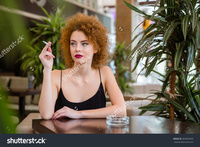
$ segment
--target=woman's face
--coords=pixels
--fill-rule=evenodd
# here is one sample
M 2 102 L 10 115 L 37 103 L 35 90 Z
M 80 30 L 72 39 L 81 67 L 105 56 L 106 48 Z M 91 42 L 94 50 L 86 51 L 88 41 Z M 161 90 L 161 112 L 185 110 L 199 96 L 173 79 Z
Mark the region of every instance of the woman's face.
M 82 64 L 86 62 L 89 63 L 87 62 L 91 63 L 92 62 L 93 54 L 97 52 L 96 51 L 93 47 L 93 46 L 92 42 L 89 42 L 87 36 L 81 31 L 74 31 L 71 36 L 70 41 L 70 52 L 75 66 L 79 64 Z

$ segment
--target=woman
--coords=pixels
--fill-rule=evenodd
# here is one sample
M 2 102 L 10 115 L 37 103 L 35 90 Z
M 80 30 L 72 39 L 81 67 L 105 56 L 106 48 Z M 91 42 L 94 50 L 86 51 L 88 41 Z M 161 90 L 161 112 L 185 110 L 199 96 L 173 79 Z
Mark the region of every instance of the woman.
M 107 32 L 105 28 L 94 16 L 87 16 L 78 12 L 77 14 L 68 20 L 66 26 L 63 30 L 62 35 L 60 40 L 62 49 L 62 54 L 65 60 L 65 63 L 68 68 L 64 70 L 52 70 L 54 56 L 51 49 L 51 42 L 49 42 L 43 49 L 39 57 L 44 67 L 43 72 L 43 82 L 40 100 L 39 103 L 39 110 L 43 119 L 56 119 L 64 117 L 73 118 L 104 118 L 108 115 L 126 115 L 126 108 L 124 102 L 123 96 L 117 84 L 114 76 L 111 70 L 108 66 L 101 66 L 106 64 L 108 53 L 108 38 L 106 34 Z M 107 92 L 113 105 L 105 108 L 106 104 L 105 92 Z

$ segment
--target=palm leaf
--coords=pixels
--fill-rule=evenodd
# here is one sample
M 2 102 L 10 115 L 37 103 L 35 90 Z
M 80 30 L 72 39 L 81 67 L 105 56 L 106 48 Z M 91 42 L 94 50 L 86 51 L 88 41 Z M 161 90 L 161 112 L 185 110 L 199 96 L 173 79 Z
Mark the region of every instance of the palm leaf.
M 144 55 L 140 54 L 136 57 L 136 60 L 134 68 L 133 66 L 132 72 L 135 71 L 135 70 L 137 67 L 140 61 L 142 56 Z
M 192 16 L 192 31 L 194 32 L 197 25 L 198 19 L 197 12 L 194 10 L 193 9 Z
M 185 17 L 184 15 L 181 23 L 182 29 L 182 30 L 184 38 L 184 40 L 186 40 L 188 27 L 189 25 L 189 20 L 190 16 L 189 15 L 185 15 Z
M 197 31 L 196 36 L 197 48 L 200 48 L 200 21 L 198 21 L 197 24 Z
M 165 110 L 166 106 L 162 104 L 148 104 L 150 105 L 139 107 L 139 109 L 140 109 L 148 111 L 161 111 Z
M 168 6 L 166 7 L 161 7 L 155 11 L 153 13 L 151 17 L 150 16 L 150 20 L 154 19 L 154 18 L 158 13 L 162 12 L 167 9 L 171 8 L 175 8 L 172 6 Z M 164 20 L 165 20 L 165 19 L 164 18 Z
M 179 26 L 180 22 L 172 22 L 172 24 L 170 24 L 168 28 L 166 30 L 163 37 L 163 47 L 165 44 L 172 34 L 174 30 L 177 26 L 178 24 Z
M 186 70 L 189 71 L 190 67 L 192 67 L 193 63 L 194 59 L 193 61 L 195 52 L 195 47 L 192 41 L 190 44 L 189 51 L 187 59 L 187 66 Z
M 126 5 L 132 10 L 134 10 L 134 11 L 139 13 L 140 14 L 144 15 L 144 16 L 148 17 L 148 15 L 144 12 L 140 10 L 132 5 L 123 0 Z
M 163 93 L 163 95 L 175 108 L 180 110 L 186 114 L 190 119 L 191 120 L 195 122 L 195 117 L 187 110 L 178 103 L 171 98 L 170 98 L 169 94 Z
M 49 19 L 50 17 L 50 16 L 46 10 L 42 7 L 41 8 L 43 11 L 48 17 Z
M 175 59 L 174 64 L 174 69 L 177 70 L 179 66 L 179 65 L 181 59 L 184 47 L 184 45 L 180 46 L 182 45 L 179 43 L 177 43 L 176 46 L 177 52 L 176 50 L 174 61 Z
M 155 66 L 157 61 L 157 58 L 159 57 L 156 56 L 147 68 L 146 72 L 145 73 L 146 78 L 151 72 Z

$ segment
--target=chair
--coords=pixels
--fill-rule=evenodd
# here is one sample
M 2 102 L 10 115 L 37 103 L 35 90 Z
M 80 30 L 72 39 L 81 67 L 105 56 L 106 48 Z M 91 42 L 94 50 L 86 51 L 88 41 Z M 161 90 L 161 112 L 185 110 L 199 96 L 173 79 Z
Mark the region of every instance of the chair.
M 28 90 L 28 79 L 27 77 L 11 76 L 0 76 L 0 81 L 5 89 L 17 92 L 23 92 Z M 30 96 L 26 96 L 25 99 L 25 110 L 26 114 L 33 112 L 39 112 L 38 103 L 39 99 L 39 95 L 35 95 L 34 97 Z M 19 97 L 17 96 L 8 96 L 7 103 L 8 101 L 8 108 L 12 110 L 14 110 L 12 115 L 16 116 L 17 115 L 18 117 L 19 107 Z
M 5 91 L 8 87 L 8 83 L 9 85 L 10 78 L 5 76 L 0 76 L 0 83 L 3 89 L 4 87 Z
M 0 76 L 0 83 L 2 88 L 6 91 L 8 91 L 9 87 L 10 79 L 10 77 L 6 76 Z M 19 122 L 19 121 L 18 117 L 17 117 L 13 115 L 10 116 L 13 121 L 14 124 L 18 124 Z

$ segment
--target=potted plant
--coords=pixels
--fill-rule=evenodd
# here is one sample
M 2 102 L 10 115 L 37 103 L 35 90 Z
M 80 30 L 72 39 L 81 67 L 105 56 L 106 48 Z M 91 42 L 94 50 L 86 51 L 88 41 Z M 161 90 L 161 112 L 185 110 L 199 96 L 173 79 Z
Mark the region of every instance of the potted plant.
M 41 7 L 47 17 L 42 19 L 43 21 L 42 23 L 34 21 L 34 22 L 37 25 L 29 30 L 33 33 L 33 39 L 32 39 L 30 44 L 28 47 L 28 52 L 23 55 L 20 59 L 24 61 L 23 62 L 20 68 L 24 71 L 32 71 L 36 79 L 36 86 L 39 86 L 42 82 L 43 77 L 43 73 L 42 70 L 43 66 L 39 59 L 39 55 L 41 51 L 45 45 L 42 41 L 47 41 L 45 42 L 51 41 L 52 43 L 51 47 L 52 49 L 52 53 L 53 53 L 55 57 L 53 67 L 53 69 L 64 69 L 65 67 L 61 59 L 60 54 L 60 49 L 59 40 L 61 35 L 61 31 L 62 29 L 65 25 L 65 21 L 63 17 L 61 16 L 63 9 L 64 8 L 60 9 L 59 8 L 56 10 L 55 15 L 52 13 L 48 14 L 48 13 L 45 9 Z
M 128 53 L 129 55 L 130 49 L 126 49 L 125 44 L 125 42 L 124 42 L 121 44 L 117 42 L 117 43 L 114 54 L 113 58 L 115 67 L 116 67 L 116 79 L 120 89 L 121 89 L 121 90 L 123 94 L 127 93 L 131 93 L 132 95 L 133 91 L 133 87 L 132 89 L 127 82 L 130 81 L 131 77 L 131 74 L 129 70 L 129 67 L 126 62 L 127 57 Z
M 172 66 L 166 69 L 166 74 L 162 75 L 157 72 L 156 73 L 164 77 L 161 80 L 163 83 L 161 91 L 155 93 L 158 97 L 150 104 L 140 108 L 144 111 L 141 112 L 142 115 L 145 111 L 156 111 L 154 115 L 169 117 L 173 119 L 174 117 L 181 120 L 187 120 L 195 122 L 200 123 L 200 91 L 195 88 L 197 84 L 196 80 L 199 73 L 195 71 L 199 68 L 195 63 L 199 60 L 197 55 L 200 48 L 200 42 L 199 38 L 200 28 L 200 8 L 198 0 L 157 0 L 154 6 L 155 10 L 151 16 L 128 3 L 124 1 L 127 6 L 134 11 L 142 15 L 145 19 L 150 20 L 154 22 L 153 24 L 149 25 L 147 29 L 141 32 L 133 38 L 132 42 L 136 40 L 140 35 L 143 35 L 135 47 L 131 50 L 130 59 L 136 57 L 136 64 L 133 70 L 135 70 L 140 60 L 146 58 L 144 69 L 146 69 L 145 76 L 148 76 L 151 72 L 155 72 L 154 70 L 155 65 L 165 61 L 169 62 Z M 159 101 L 161 97 L 166 99 L 166 101 Z M 152 47 L 150 51 L 147 51 L 148 47 Z M 168 92 L 168 86 L 170 90 Z

